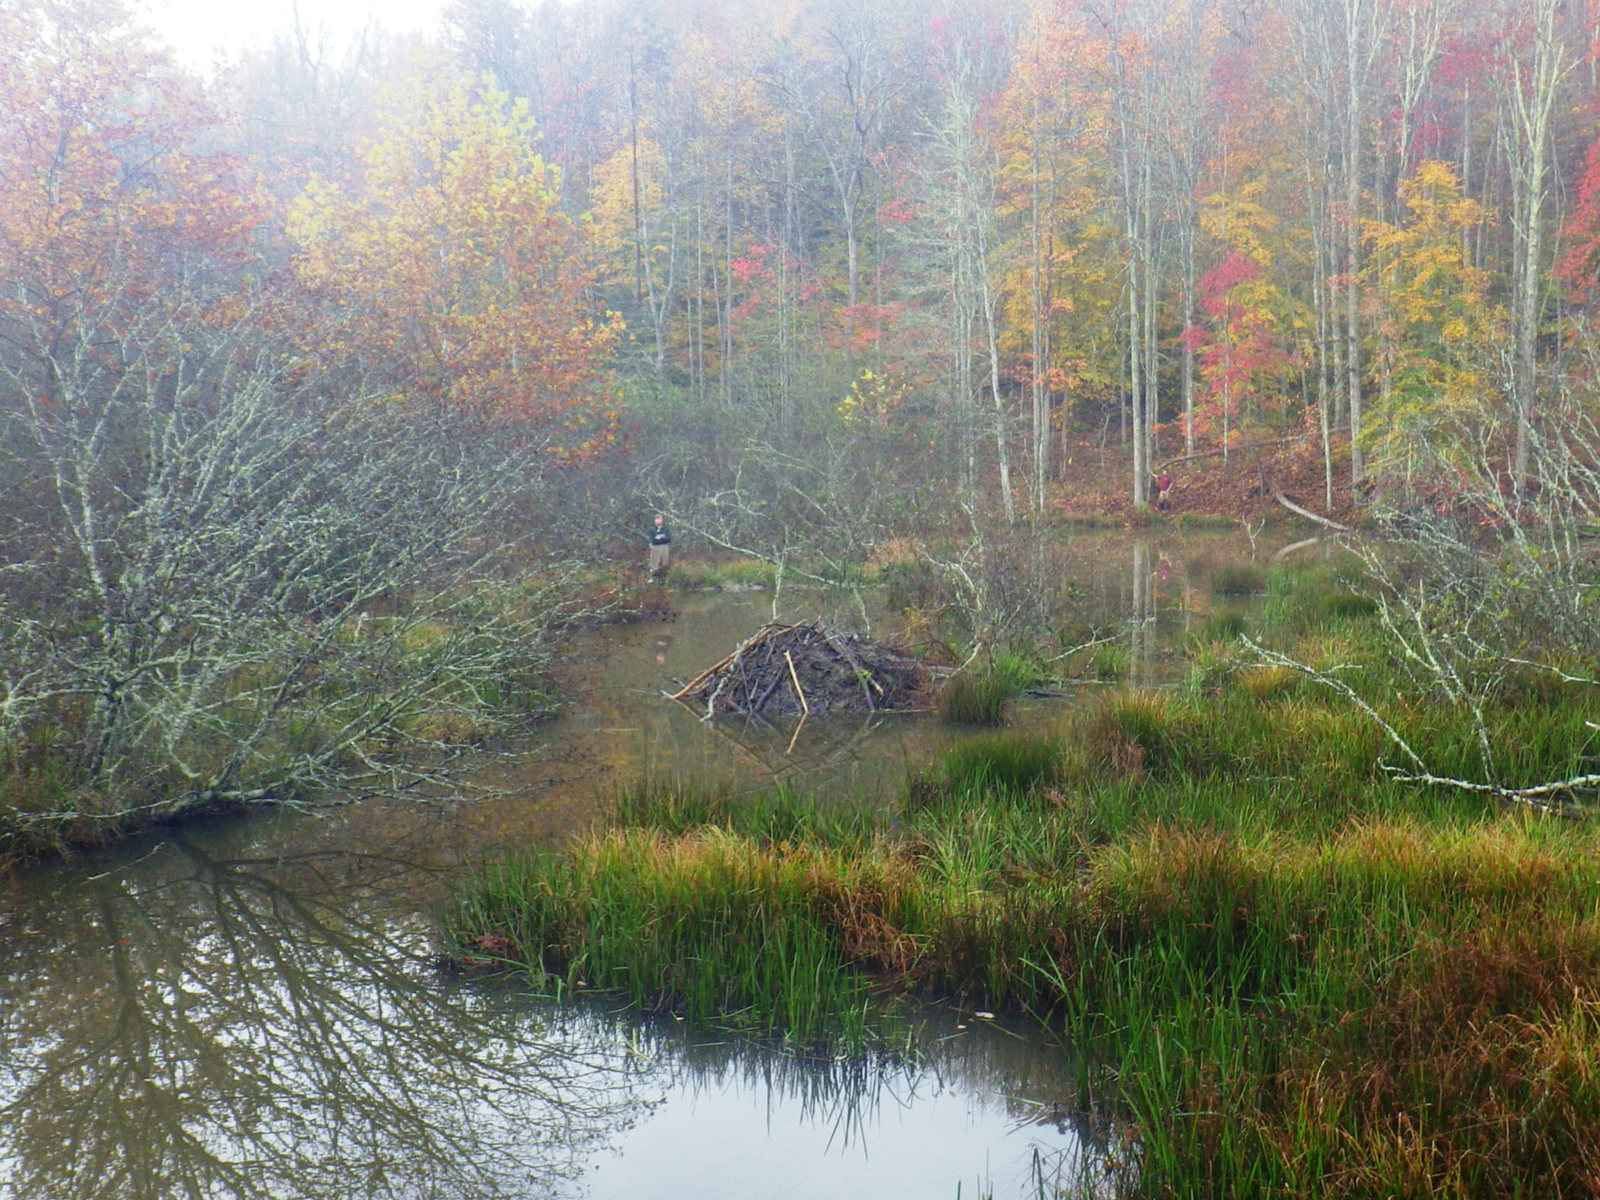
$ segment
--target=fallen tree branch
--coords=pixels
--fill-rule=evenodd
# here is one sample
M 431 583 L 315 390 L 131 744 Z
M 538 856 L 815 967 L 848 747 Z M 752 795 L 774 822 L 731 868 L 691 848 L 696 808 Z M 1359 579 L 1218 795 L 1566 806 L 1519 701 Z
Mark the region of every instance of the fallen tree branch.
M 1241 641 L 1261 658 L 1265 664 L 1294 670 L 1341 694 L 1380 727 L 1389 738 L 1415 765 L 1415 773 L 1408 773 L 1387 764 L 1381 764 L 1383 770 L 1397 781 L 1449 787 L 1524 805 L 1540 812 L 1572 817 L 1588 814 L 1574 811 L 1571 806 L 1552 802 L 1551 798 L 1580 791 L 1600 791 L 1600 774 L 1590 774 L 1524 788 L 1512 788 L 1501 785 L 1476 783 L 1432 774 L 1418 754 L 1389 723 L 1385 720 L 1343 680 L 1259 645 L 1245 636 Z M 1600 732 L 1600 727 L 1591 722 L 1584 723 Z
M 1264 664 L 1277 666 L 1296 671 L 1341 694 L 1380 727 L 1394 744 L 1409 758 L 1420 772 L 1426 772 L 1426 764 L 1404 738 L 1343 680 L 1274 651 L 1261 646 L 1248 637 L 1242 637 L 1241 641 L 1264 660 Z M 1340 666 L 1330 670 L 1342 670 L 1348 667 Z
M 1353 528 L 1308 510 L 1290 500 L 1274 483 L 1267 479 L 1269 490 L 1277 502 L 1291 512 L 1334 531 L 1342 533 L 1355 533 Z
M 1600 790 L 1600 775 L 1586 775 L 1527 788 L 1511 788 L 1437 776 L 1425 772 L 1413 775 L 1402 774 L 1395 768 L 1385 766 L 1384 770 L 1398 781 L 1450 787 L 1460 790 L 1492 796 L 1502 800 L 1523 804 L 1540 812 L 1572 817 L 1588 815 L 1582 812 L 1574 812 L 1572 806 L 1553 802 L 1551 798 L 1567 793 Z
M 1551 664 L 1517 657 L 1509 657 L 1504 660 L 1512 664 L 1524 666 L 1552 673 L 1563 682 L 1600 686 L 1600 680 L 1588 677 L 1572 675 Z M 1591 728 L 1597 728 L 1593 723 L 1585 722 Z

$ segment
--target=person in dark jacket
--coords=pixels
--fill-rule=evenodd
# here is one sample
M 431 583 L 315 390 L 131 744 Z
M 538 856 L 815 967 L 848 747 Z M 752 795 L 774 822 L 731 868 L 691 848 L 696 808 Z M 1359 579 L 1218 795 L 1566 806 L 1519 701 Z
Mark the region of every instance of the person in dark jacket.
M 654 526 L 648 537 L 649 551 L 649 572 L 652 577 L 659 575 L 664 576 L 668 568 L 672 539 L 670 531 L 666 525 L 663 514 L 657 513 L 654 518 Z

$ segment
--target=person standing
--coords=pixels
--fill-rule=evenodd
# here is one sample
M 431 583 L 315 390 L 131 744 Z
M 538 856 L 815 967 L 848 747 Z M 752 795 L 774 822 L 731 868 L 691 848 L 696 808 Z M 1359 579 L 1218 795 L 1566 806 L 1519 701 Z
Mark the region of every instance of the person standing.
M 1173 478 L 1167 470 L 1163 469 L 1156 481 L 1158 492 L 1157 506 L 1160 511 L 1167 511 L 1170 506 L 1170 495 L 1173 485 Z
M 649 572 L 652 578 L 659 574 L 664 577 L 668 568 L 672 539 L 670 531 L 666 525 L 663 514 L 657 513 L 654 518 L 654 525 L 649 535 Z

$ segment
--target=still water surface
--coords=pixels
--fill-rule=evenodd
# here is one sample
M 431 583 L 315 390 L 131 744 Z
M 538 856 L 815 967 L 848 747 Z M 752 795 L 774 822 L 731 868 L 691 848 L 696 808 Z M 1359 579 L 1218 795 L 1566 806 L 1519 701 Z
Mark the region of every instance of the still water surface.
M 436 970 L 437 916 L 460 869 L 514 841 L 559 838 L 589 819 L 608 792 L 643 773 L 690 775 L 742 787 L 786 779 L 808 788 L 887 798 L 908 765 L 929 759 L 952 735 L 922 715 L 813 721 L 804 729 L 706 725 L 659 693 L 718 659 L 772 615 L 770 595 L 743 593 L 684 597 L 676 621 L 598 630 L 586 635 L 571 665 L 573 704 L 541 737 L 541 753 L 485 766 L 503 797 L 460 809 L 368 805 L 314 817 L 275 813 L 166 831 L 96 858 L 13 874 L 0 885 L 0 1196 L 25 1200 L 131 1197 L 456 1198 L 1037 1197 L 1083 1186 L 1105 1195 L 1102 1135 L 1060 1103 L 1074 1093 L 1075 1061 L 1037 1030 L 935 1007 L 908 1015 L 922 1030 L 919 1053 L 820 1061 L 590 1002 L 556 1006 L 515 981 L 453 978 Z M 1193 539 L 1166 547 L 1101 535 L 1063 550 L 1059 578 L 1085 617 L 1128 639 L 1130 675 L 1149 683 L 1172 677 L 1181 664 L 1173 646 L 1208 602 L 1203 566 L 1250 551 L 1239 539 Z M 792 593 L 782 616 L 830 615 L 818 596 Z M 1024 704 L 1020 722 L 1047 724 L 1069 699 Z

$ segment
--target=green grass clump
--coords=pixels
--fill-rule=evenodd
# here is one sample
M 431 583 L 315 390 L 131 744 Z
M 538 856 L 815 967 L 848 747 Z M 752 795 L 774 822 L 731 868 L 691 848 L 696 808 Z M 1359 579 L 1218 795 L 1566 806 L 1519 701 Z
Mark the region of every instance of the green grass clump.
M 1000 792 L 1018 795 L 1034 792 L 1061 779 L 1064 751 L 1057 739 L 1031 734 L 994 734 L 963 742 L 947 750 L 938 768 L 911 792 L 927 801 L 980 796 L 986 793 Z
M 712 827 L 766 844 L 806 840 L 835 846 L 860 845 L 881 825 L 880 813 L 859 803 L 839 802 L 825 803 L 786 786 L 750 792 L 708 788 L 678 780 L 645 779 L 622 791 L 614 802 L 610 820 L 619 828 L 644 828 L 675 836 Z
M 686 590 L 701 590 L 725 588 L 773 587 L 775 579 L 775 569 L 772 564 L 756 559 L 746 558 L 724 559 L 694 559 L 675 561 L 669 566 L 667 580 L 669 586 Z
M 1369 596 L 1351 592 L 1337 592 L 1327 596 L 1323 601 L 1323 612 L 1332 617 L 1349 620 L 1370 617 L 1378 612 L 1379 606 L 1376 600 Z
M 1176 523 L 1181 528 L 1203 530 L 1228 529 L 1237 529 L 1239 523 L 1235 518 L 1220 514 L 1184 513 L 1177 516 Z
M 986 669 L 978 672 L 962 671 L 951 677 L 940 691 L 937 701 L 937 712 L 946 724 L 972 726 L 992 726 L 1002 724 L 1008 704 L 1022 691 L 1014 676 L 1006 672 Z
M 1048 682 L 1048 675 L 1033 659 L 1012 651 L 997 653 L 986 671 L 1004 681 L 1019 694 L 1031 687 L 1036 687 Z
M 1129 648 L 1121 643 L 1106 643 L 1095 647 L 1090 665 L 1095 678 L 1104 681 L 1111 681 L 1123 677 L 1127 672 L 1131 658 Z
M 1198 643 L 1224 643 L 1236 641 L 1245 634 L 1248 626 L 1245 614 L 1238 609 L 1226 608 L 1216 610 L 1209 614 L 1191 636 L 1191 640 Z
M 1141 777 L 1148 772 L 1166 772 L 1179 764 L 1181 756 L 1176 710 L 1164 693 L 1127 690 L 1103 698 L 1085 719 L 1074 723 L 1073 743 L 1081 759 L 1095 772 L 1112 778 Z

